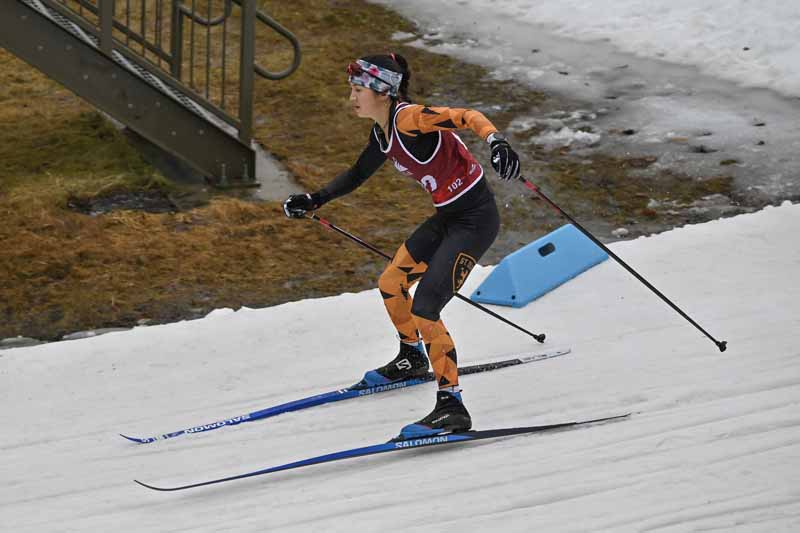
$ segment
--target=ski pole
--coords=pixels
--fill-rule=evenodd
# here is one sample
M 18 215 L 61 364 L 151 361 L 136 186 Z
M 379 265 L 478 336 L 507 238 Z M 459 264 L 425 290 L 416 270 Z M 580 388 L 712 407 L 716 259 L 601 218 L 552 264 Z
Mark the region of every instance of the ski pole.
M 665 302 L 706 336 L 715 343 L 721 352 L 725 351 L 727 347 L 727 341 L 719 341 L 710 334 L 669 299 L 638 273 L 624 261 L 615 254 L 592 234 L 542 192 L 540 188 L 532 183 L 520 175 L 519 180 L 523 182 L 527 188 L 537 195 L 561 215 L 568 220 L 585 235 L 635 277 L 657 295 Z
M 313 213 L 309 214 L 307 213 L 305 217 L 318 222 L 327 228 L 337 232 L 365 248 L 381 256 L 387 260 L 391 261 L 391 257 L 374 246 Z M 508 320 L 479 304 L 465 297 L 458 292 L 454 292 L 454 296 L 483 311 L 509 325 L 535 338 L 539 343 L 543 343 L 545 339 L 545 334 L 535 334 Z

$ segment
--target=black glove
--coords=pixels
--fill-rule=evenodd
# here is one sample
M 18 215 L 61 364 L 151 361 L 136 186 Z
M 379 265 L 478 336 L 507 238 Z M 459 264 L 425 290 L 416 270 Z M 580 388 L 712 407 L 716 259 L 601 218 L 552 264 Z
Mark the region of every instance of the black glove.
M 514 180 L 518 178 L 520 173 L 520 168 L 519 157 L 502 135 L 495 133 L 489 137 L 491 145 L 491 163 L 493 168 L 502 180 Z
M 312 211 L 320 207 L 322 204 L 321 198 L 319 193 L 310 194 L 306 193 L 304 194 L 293 194 L 284 202 L 283 206 L 286 216 L 290 218 L 304 218 L 306 211 Z

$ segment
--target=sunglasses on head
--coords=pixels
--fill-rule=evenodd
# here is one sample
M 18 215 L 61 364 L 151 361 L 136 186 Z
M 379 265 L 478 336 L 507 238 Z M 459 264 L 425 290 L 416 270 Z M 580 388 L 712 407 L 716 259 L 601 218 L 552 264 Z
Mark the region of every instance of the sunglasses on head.
M 362 74 L 366 74 L 390 86 L 391 86 L 391 83 L 370 72 L 366 70 L 359 64 L 355 62 L 351 62 L 347 68 L 347 74 L 350 76 L 361 76 Z

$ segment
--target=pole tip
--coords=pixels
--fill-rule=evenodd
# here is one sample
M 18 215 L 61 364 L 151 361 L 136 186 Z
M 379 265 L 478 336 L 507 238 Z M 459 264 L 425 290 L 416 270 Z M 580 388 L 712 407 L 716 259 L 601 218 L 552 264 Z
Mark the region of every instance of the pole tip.
M 727 341 L 721 341 L 716 343 L 720 351 L 721 352 L 725 352 L 727 348 Z
M 545 334 L 537 334 L 539 335 L 534 335 L 534 338 L 540 343 L 544 343 L 546 336 Z

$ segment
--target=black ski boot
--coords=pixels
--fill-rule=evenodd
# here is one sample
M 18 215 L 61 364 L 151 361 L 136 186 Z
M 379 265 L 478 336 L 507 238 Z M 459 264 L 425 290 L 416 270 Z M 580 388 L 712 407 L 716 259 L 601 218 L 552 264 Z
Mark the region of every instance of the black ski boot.
M 437 401 L 434 410 L 423 419 L 415 423 L 407 425 L 402 428 L 398 439 L 407 439 L 431 436 L 448 432 L 462 432 L 470 430 L 472 426 L 471 417 L 463 404 L 460 392 L 452 392 L 440 390 L 437 394 Z
M 415 345 L 400 342 L 399 354 L 391 361 L 382 367 L 366 372 L 363 379 L 357 384 L 352 387 L 358 389 L 391 384 L 392 383 L 409 379 L 425 377 L 428 373 L 428 361 L 422 341 Z

